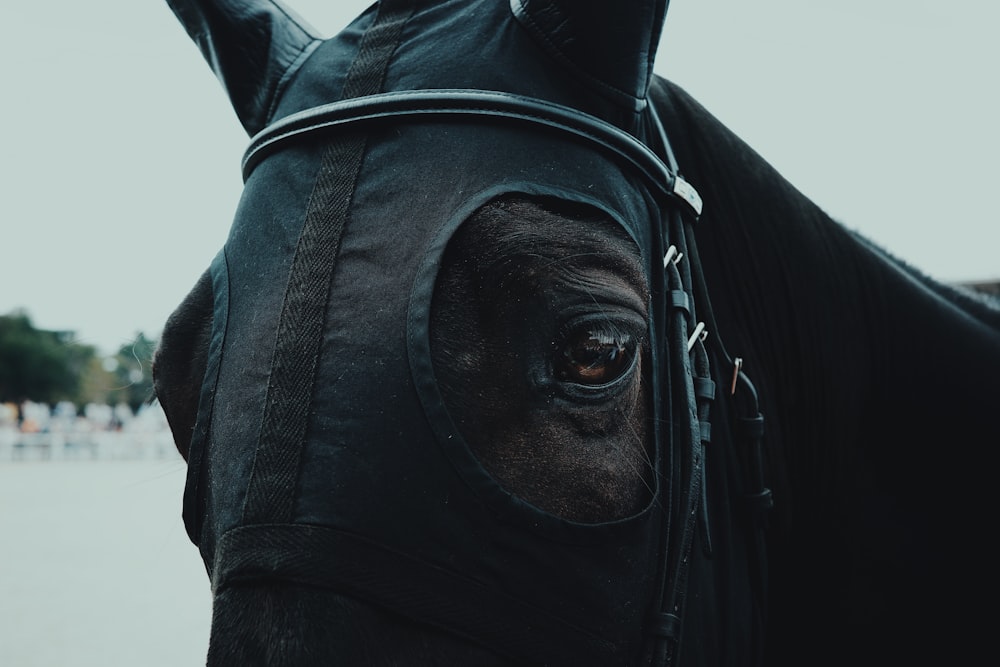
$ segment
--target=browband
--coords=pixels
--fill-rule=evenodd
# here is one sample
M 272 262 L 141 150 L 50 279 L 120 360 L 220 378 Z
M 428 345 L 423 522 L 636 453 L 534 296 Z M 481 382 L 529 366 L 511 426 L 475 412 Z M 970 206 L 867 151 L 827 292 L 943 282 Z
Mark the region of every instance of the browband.
M 495 91 L 441 89 L 393 92 L 347 99 L 305 110 L 288 116 L 270 125 L 253 137 L 243 157 L 242 166 L 243 180 L 247 180 L 257 165 L 285 142 L 315 132 L 359 123 L 436 116 L 446 119 L 450 117 L 485 117 L 531 123 L 564 132 L 586 140 L 622 158 L 640 171 L 661 193 L 682 204 L 682 208 L 696 220 L 702 212 L 702 199 L 694 188 L 663 163 L 661 159 L 644 144 L 623 130 L 598 118 L 561 105 L 533 98 Z

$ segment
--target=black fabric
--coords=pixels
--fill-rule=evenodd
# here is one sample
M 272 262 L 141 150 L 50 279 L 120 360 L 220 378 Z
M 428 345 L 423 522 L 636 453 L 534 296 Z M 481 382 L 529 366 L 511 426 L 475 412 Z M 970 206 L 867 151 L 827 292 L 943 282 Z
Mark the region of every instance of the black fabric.
M 675 659 L 684 628 L 684 607 L 699 520 L 706 546 L 704 441 L 708 435 L 707 355 L 700 341 L 688 353 L 688 336 L 697 324 L 692 278 L 684 264 L 663 263 L 669 239 L 685 253 L 685 222 L 699 207 L 697 194 L 684 188 L 651 109 L 595 92 L 587 76 L 572 75 L 505 2 L 483 0 L 391 1 L 371 8 L 340 34 L 320 44 L 293 73 L 272 105 L 276 122 L 252 142 L 244 192 L 225 250 L 213 266 L 217 324 L 189 472 L 185 518 L 217 589 L 259 581 L 288 581 L 326 586 L 455 632 L 522 663 L 633 665 L 655 640 L 660 665 Z M 596 208 L 622 227 L 638 247 L 651 289 L 650 412 L 657 484 L 648 507 L 617 521 L 595 524 L 568 521 L 532 506 L 493 479 L 473 454 L 443 400 L 430 353 L 430 310 L 441 257 L 456 231 L 477 209 L 502 195 L 555 198 Z M 647 42 L 623 87 L 642 101 L 665 3 L 640 3 L 655 22 L 636 23 L 626 35 L 645 34 Z M 563 39 L 559 51 L 590 71 L 579 46 Z M 454 599 L 443 599 L 435 584 L 461 589 Z M 589 73 L 622 82 L 614 67 Z M 378 119 L 361 118 L 377 107 Z
M 600 0 L 510 0 L 511 9 L 516 19 L 538 40 L 542 47 L 590 86 L 596 94 L 606 96 L 627 107 L 640 111 L 647 105 L 647 91 L 652 78 L 653 62 L 667 6 L 667 0 L 634 0 L 630 2 L 613 4 Z
M 228 320 L 228 271 L 224 269 L 225 253 L 220 251 L 213 260 L 209 273 L 213 282 L 212 288 L 214 297 L 212 327 L 212 333 L 209 346 L 208 361 L 200 394 L 196 424 L 192 437 L 187 460 L 188 470 L 183 499 L 183 518 L 188 536 L 196 544 L 201 544 L 201 531 L 207 507 L 204 494 L 205 483 L 203 466 L 205 446 L 210 436 L 209 426 L 214 409 L 222 355 L 222 347 L 226 337 L 226 324 Z
M 305 444 L 306 428 L 326 314 L 331 278 L 366 144 L 363 135 L 348 135 L 333 142 L 324 152 L 315 186 L 307 208 L 305 222 L 297 243 L 277 331 L 263 422 L 256 451 L 243 517 L 246 523 L 278 523 L 291 521 L 302 450 Z M 370 95 L 379 91 L 392 53 L 397 46 L 401 30 L 413 10 L 404 4 L 402 8 L 382 7 L 372 28 L 367 32 L 345 82 L 344 96 Z
M 302 449 L 305 443 L 306 429 L 326 313 L 329 287 L 350 202 L 365 146 L 364 136 L 349 136 L 333 143 L 324 154 L 316 184 L 308 206 L 305 224 L 297 244 L 278 325 L 263 422 L 257 446 L 243 518 L 247 523 L 277 523 L 291 520 Z
M 225 88 L 244 128 L 251 134 L 262 130 L 272 118 L 274 102 L 280 98 L 291 76 L 321 42 L 318 32 L 283 6 L 269 0 L 167 0 L 170 7 L 195 42 Z
M 220 556 L 212 567 L 221 588 L 269 581 L 329 588 L 365 600 L 479 642 L 485 642 L 497 652 L 522 664 L 623 664 L 619 648 L 583 628 L 572 625 L 517 597 L 405 553 L 395 552 L 380 543 L 332 528 L 312 525 L 262 524 L 241 527 L 228 532 L 221 540 Z M 443 591 L 443 595 L 427 596 L 427 590 Z

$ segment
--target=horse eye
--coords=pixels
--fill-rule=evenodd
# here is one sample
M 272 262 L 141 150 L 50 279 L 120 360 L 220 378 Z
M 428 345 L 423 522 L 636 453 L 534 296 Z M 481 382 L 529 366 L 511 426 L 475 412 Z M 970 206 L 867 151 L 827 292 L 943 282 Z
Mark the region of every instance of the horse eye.
M 622 377 L 632 366 L 635 355 L 636 344 L 634 338 L 630 335 L 619 332 L 610 332 L 591 327 L 586 327 L 575 331 L 565 338 L 557 354 L 555 369 L 557 378 L 561 381 L 590 386 L 606 385 Z

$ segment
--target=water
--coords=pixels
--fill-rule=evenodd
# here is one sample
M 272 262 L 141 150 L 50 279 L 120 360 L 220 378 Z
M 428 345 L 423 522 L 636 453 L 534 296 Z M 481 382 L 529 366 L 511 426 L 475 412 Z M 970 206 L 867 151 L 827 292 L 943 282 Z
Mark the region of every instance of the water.
M 7 667 L 177 667 L 205 665 L 211 610 L 209 583 L 196 549 L 186 538 L 180 512 L 185 467 L 177 456 L 148 460 L 12 460 L 0 457 L 0 666 Z

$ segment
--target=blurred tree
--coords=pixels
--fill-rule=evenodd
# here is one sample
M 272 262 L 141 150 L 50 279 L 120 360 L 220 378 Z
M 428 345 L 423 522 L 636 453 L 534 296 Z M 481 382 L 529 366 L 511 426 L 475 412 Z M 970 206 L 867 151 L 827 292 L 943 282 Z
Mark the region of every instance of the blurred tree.
M 59 332 L 36 329 L 26 312 L 19 310 L 0 316 L 0 403 L 30 400 L 52 404 L 61 400 L 68 400 L 81 407 L 88 403 L 128 404 L 134 413 L 153 396 L 150 366 L 156 343 L 139 331 L 132 342 L 122 345 L 113 357 L 99 358 L 94 347 L 74 342 L 74 332 Z
M 88 363 L 81 376 L 79 389 L 76 403 L 79 408 L 89 403 L 107 404 L 114 389 L 119 385 L 119 381 L 114 372 L 108 370 L 109 360 L 94 357 Z
M 82 374 L 95 357 L 95 351 L 93 347 L 73 342 L 74 333 L 40 330 L 35 328 L 26 312 L 15 311 L 0 317 L 0 402 L 10 401 L 19 402 L 28 399 L 41 402 L 52 403 L 62 400 L 76 401 Z

